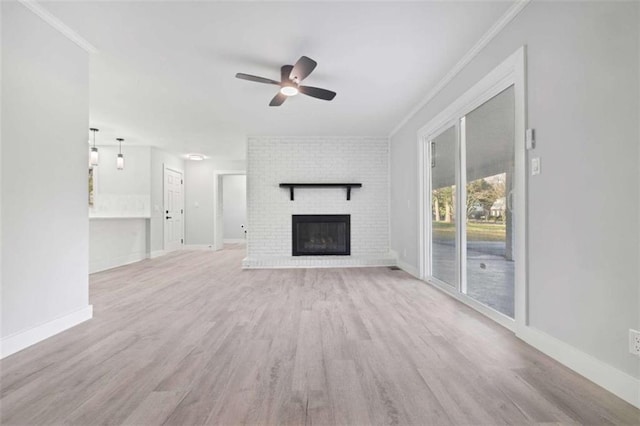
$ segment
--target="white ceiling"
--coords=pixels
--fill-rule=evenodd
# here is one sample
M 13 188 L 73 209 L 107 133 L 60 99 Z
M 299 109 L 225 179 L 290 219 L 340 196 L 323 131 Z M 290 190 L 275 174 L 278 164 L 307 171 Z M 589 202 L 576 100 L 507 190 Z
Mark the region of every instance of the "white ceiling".
M 91 125 L 100 128 L 99 143 L 123 136 L 128 143 L 155 145 L 177 153 L 200 152 L 210 156 L 233 159 L 244 159 L 246 135 L 341 135 L 386 136 L 462 57 L 510 6 L 512 2 L 269 2 L 145 1 L 141 2 L 86 1 L 82 2 L 45 2 L 42 6 L 98 49 L 91 57 Z M 303 54 L 318 61 L 318 67 L 303 83 L 336 91 L 336 99 L 327 102 L 300 95 L 290 98 L 280 107 L 268 107 L 278 87 L 235 79 L 235 73 L 242 72 L 279 80 L 279 66 L 294 63 Z

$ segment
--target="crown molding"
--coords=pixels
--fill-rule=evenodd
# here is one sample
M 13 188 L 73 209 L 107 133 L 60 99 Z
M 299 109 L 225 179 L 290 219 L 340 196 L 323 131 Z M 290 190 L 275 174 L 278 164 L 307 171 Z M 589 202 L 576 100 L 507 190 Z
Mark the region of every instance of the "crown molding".
M 34 0 L 19 0 L 20 3 L 66 37 L 88 53 L 96 53 L 99 51 L 86 40 L 73 30 L 46 10 Z
M 461 72 L 463 68 L 471 62 L 474 57 L 487 45 L 529 4 L 531 0 L 520 0 L 513 4 L 478 41 L 442 79 L 438 83 L 419 104 L 414 107 L 393 129 L 389 134 L 389 138 L 393 137 L 402 127 L 426 105 L 448 84 Z

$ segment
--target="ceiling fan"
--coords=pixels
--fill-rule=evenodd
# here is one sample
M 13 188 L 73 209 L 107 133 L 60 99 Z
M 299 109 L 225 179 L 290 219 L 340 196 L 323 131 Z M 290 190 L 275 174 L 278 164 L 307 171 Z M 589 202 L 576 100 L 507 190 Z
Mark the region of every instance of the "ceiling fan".
M 271 84 L 280 86 L 280 90 L 270 102 L 268 106 L 279 106 L 283 104 L 287 97 L 296 95 L 300 93 L 319 99 L 330 101 L 336 96 L 335 92 L 315 87 L 299 85 L 303 80 L 310 75 L 317 65 L 317 62 L 303 55 L 294 65 L 285 65 L 281 67 L 281 82 L 270 79 L 237 72 L 236 77 L 237 78 L 260 83 Z

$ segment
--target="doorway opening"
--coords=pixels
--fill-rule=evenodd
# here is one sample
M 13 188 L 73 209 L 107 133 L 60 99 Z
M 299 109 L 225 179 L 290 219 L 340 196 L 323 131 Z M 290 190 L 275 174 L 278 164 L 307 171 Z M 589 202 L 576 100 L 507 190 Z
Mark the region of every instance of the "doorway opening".
M 219 250 L 223 249 L 225 244 L 244 244 L 246 241 L 246 236 L 249 231 L 247 227 L 246 218 L 246 171 L 242 170 L 235 170 L 231 171 L 215 171 L 214 176 L 214 246 L 215 250 Z
M 222 175 L 222 198 L 223 224 L 222 231 L 224 244 L 244 244 L 246 241 L 246 233 L 247 229 L 246 224 L 247 215 L 246 208 L 246 175 Z

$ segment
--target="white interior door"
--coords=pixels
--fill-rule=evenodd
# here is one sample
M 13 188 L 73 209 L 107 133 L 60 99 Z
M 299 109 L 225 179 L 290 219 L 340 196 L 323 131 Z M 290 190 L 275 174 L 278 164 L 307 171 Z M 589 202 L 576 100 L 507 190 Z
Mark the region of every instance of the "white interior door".
M 183 176 L 181 172 L 167 168 L 164 171 L 164 237 L 164 251 L 172 251 L 181 248 L 183 241 L 183 219 L 184 215 L 183 194 Z

